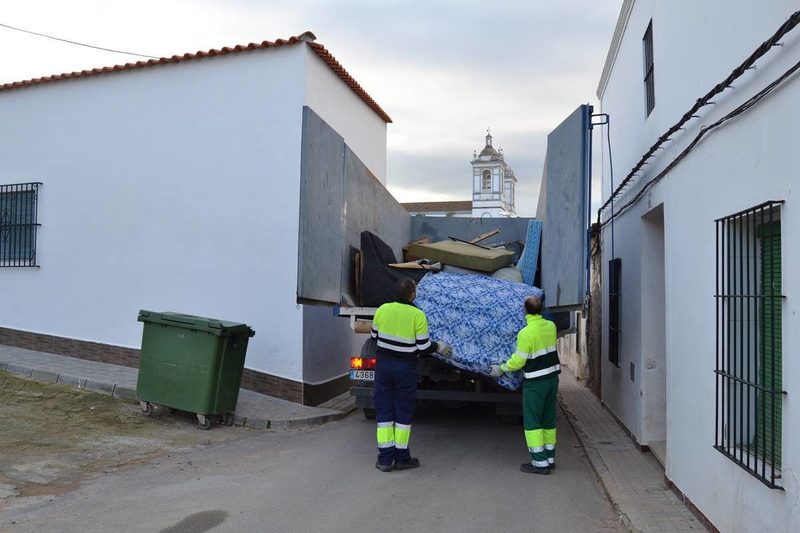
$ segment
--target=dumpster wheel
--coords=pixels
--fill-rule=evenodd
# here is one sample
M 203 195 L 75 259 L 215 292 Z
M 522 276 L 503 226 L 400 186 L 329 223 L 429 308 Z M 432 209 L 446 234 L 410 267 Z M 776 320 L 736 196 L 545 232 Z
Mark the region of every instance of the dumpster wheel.
M 199 428 L 205 430 L 209 430 L 211 427 L 211 421 L 210 417 L 201 414 L 197 414 L 198 424 Z
M 234 423 L 234 413 L 227 413 L 223 415 L 222 420 L 222 424 L 226 426 L 232 426 Z
M 143 415 L 148 417 L 152 416 L 153 412 L 153 406 L 150 402 L 144 401 L 140 401 L 140 407 Z

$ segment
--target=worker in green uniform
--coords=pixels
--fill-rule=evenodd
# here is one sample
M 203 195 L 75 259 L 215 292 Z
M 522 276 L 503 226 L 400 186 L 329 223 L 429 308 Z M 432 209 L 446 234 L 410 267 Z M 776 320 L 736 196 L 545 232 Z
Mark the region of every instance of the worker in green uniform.
M 554 323 L 542 317 L 542 300 L 533 296 L 526 299 L 524 303 L 526 326 L 518 333 L 516 350 L 507 361 L 499 365 L 491 365 L 491 377 L 499 377 L 504 373 L 522 370 L 524 376 L 523 391 L 523 421 L 527 446 L 532 460 L 521 465 L 521 471 L 526 473 L 549 474 L 555 467 L 556 423 L 556 407 L 560 365 L 556 346 L 557 331 Z

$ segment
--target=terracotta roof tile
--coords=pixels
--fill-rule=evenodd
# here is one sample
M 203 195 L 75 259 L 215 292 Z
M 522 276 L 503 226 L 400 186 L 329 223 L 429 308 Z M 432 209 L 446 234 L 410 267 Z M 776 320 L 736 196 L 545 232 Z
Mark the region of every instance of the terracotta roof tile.
M 444 212 L 467 211 L 472 211 L 472 201 L 440 201 L 438 202 L 427 202 L 405 203 L 400 204 L 409 212 Z
M 312 32 L 306 32 L 300 35 L 274 41 L 267 41 L 208 50 L 162 58 L 78 71 L 19 81 L 12 82 L 0 85 L 0 92 L 63 80 L 94 76 L 107 73 L 124 71 L 175 63 L 255 50 L 278 47 L 306 42 L 316 55 L 322 59 L 350 88 L 360 99 L 382 119 L 389 124 L 393 121 L 352 77 L 323 45 L 313 42 L 315 38 Z

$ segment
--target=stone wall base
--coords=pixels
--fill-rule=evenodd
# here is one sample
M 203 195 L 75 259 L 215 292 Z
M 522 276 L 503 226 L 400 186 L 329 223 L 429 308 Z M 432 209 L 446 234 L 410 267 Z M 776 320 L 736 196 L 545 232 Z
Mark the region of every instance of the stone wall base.
M 0 327 L 0 344 L 37 351 L 57 354 L 82 359 L 130 367 L 138 368 L 140 353 L 138 349 L 128 348 L 56 336 L 41 334 Z M 347 391 L 349 387 L 349 376 L 341 376 L 325 383 L 314 385 L 284 378 L 245 368 L 243 373 L 241 386 L 246 389 L 306 405 L 318 405 Z

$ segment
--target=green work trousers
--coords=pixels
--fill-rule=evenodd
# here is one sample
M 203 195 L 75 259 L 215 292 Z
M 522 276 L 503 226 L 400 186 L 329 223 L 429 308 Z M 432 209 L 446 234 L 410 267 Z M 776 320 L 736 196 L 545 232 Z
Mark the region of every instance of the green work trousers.
M 554 375 L 525 381 L 523 385 L 523 421 L 527 446 L 531 455 L 532 465 L 539 467 L 547 467 L 554 464 L 556 439 L 556 410 L 558 383 L 558 375 Z

